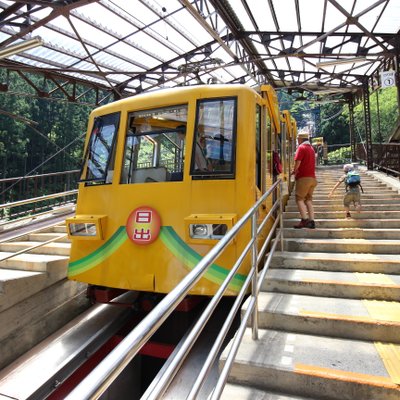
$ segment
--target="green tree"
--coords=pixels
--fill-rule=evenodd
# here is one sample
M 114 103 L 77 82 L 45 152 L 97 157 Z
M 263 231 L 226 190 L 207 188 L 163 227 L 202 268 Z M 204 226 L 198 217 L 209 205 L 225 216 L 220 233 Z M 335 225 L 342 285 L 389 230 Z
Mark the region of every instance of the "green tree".
M 0 164 L 2 168 L 2 177 L 8 177 L 21 176 L 32 171 L 40 173 L 64 171 L 79 168 L 83 147 L 83 139 L 78 140 L 86 130 L 88 116 L 93 107 L 68 102 L 64 99 L 59 101 L 33 97 L 37 94 L 34 89 L 16 74 L 0 71 L 0 79 L 7 83 L 14 93 L 24 93 L 24 96 L 8 93 L 0 94 Z M 39 89 L 43 88 L 43 77 L 32 74 L 28 77 Z M 59 150 L 67 146 L 66 152 Z M 83 88 L 78 88 L 77 92 L 85 90 Z M 74 145 L 68 146 L 71 142 Z
M 331 103 L 333 104 L 325 104 L 321 106 L 321 111 L 320 134 L 329 145 L 349 143 L 350 140 L 349 135 L 348 116 L 344 111 L 346 106 L 339 104 Z

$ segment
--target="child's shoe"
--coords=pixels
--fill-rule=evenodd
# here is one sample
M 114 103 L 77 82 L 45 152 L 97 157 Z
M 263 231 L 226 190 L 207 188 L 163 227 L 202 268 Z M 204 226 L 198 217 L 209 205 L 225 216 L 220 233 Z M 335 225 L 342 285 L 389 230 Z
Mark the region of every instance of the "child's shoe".
M 297 229 L 306 228 L 309 221 L 308 219 L 301 219 L 301 220 L 298 224 L 294 225 L 294 228 Z
M 315 221 L 313 220 L 308 220 L 306 226 L 307 228 L 311 229 L 315 229 Z

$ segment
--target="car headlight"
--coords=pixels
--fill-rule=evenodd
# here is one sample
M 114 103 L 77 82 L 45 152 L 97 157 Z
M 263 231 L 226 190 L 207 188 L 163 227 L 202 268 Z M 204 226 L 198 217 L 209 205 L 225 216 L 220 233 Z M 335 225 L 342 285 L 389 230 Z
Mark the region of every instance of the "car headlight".
M 103 240 L 103 232 L 105 231 L 107 216 L 105 215 L 91 215 L 81 214 L 70 218 L 66 219 L 67 230 L 69 239 L 84 240 Z
M 217 241 L 223 238 L 234 225 L 237 219 L 237 214 L 227 214 L 192 214 L 186 217 L 185 218 L 185 239 L 188 243 L 197 244 L 195 245 L 203 244 L 208 245 L 217 243 Z
M 190 233 L 190 237 L 196 239 L 212 239 L 217 240 L 222 238 L 226 234 L 227 230 L 227 224 L 190 224 L 189 227 Z
M 194 225 L 190 225 L 191 235 L 191 237 L 205 237 L 209 236 L 209 226 L 205 224 L 192 224 Z
M 92 223 L 70 223 L 69 226 L 69 234 L 72 236 L 96 236 L 97 234 L 96 224 Z

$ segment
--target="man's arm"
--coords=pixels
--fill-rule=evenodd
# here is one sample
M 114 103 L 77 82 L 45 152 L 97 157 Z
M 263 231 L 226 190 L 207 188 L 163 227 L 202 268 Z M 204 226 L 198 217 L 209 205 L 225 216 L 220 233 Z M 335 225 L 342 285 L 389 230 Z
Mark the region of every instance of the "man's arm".
M 296 175 L 298 170 L 301 163 L 301 160 L 295 160 L 294 169 L 293 167 L 292 175 Z

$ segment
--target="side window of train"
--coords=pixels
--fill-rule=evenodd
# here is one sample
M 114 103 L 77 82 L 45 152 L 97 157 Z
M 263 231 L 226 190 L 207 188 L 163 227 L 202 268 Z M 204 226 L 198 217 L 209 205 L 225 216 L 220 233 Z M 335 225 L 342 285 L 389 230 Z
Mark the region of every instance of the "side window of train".
M 114 113 L 95 118 L 84 159 L 83 168 L 86 164 L 86 176 L 80 180 L 84 182 L 88 185 L 94 185 L 111 183 L 113 177 L 115 157 L 116 141 L 120 118 L 120 113 Z
M 261 107 L 258 103 L 256 106 L 256 162 L 256 185 L 261 192 L 262 188 L 262 173 L 261 152 Z
M 272 177 L 272 163 L 273 159 L 272 154 L 272 139 L 273 131 L 271 118 L 267 112 L 266 118 L 267 126 L 267 158 L 266 156 L 267 162 L 267 167 L 268 175 L 271 179 Z
M 184 168 L 184 154 L 186 138 L 187 112 L 187 105 L 177 105 L 168 107 L 132 112 L 128 115 L 128 127 L 126 136 L 121 178 L 121 184 L 166 182 L 171 181 L 182 181 Z
M 224 98 L 222 99 L 210 99 L 198 101 L 197 106 L 195 130 L 191 163 L 191 174 L 194 179 L 211 179 L 234 178 L 235 166 L 236 123 L 237 107 L 237 98 Z

